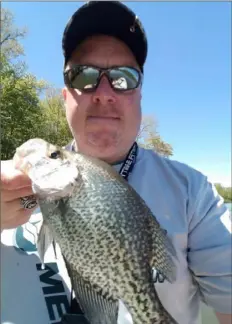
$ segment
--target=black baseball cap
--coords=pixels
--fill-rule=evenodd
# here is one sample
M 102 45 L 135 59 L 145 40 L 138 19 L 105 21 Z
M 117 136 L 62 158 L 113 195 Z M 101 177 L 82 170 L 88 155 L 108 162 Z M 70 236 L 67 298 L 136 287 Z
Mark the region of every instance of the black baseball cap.
M 98 34 L 102 34 L 115 37 L 126 43 L 134 55 L 142 72 L 147 56 L 147 38 L 143 26 L 134 12 L 125 5 L 119 1 L 89 1 L 78 9 L 72 16 L 68 22 L 63 33 L 62 46 L 64 57 L 64 67 L 66 65 L 76 47 L 88 37 Z

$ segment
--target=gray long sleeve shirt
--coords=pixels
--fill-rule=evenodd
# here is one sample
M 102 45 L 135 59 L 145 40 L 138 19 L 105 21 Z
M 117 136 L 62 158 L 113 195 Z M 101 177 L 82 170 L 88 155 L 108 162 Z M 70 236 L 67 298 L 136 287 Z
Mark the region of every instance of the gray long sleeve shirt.
M 195 324 L 200 323 L 200 299 L 220 313 L 231 313 L 231 289 L 232 285 L 231 276 L 231 215 L 214 188 L 204 175 L 184 164 L 160 157 L 151 151 L 139 148 L 137 161 L 133 171 L 129 178 L 129 182 L 144 199 L 172 240 L 178 254 L 177 279 L 175 283 L 171 284 L 166 281 L 162 283 L 156 282 L 155 287 L 164 306 L 180 324 Z M 41 222 L 41 215 L 38 209 L 32 216 L 28 223 L 16 229 L 3 231 L 1 238 L 1 324 L 58 324 L 63 313 L 68 310 L 70 298 L 70 281 L 58 246 L 56 259 L 52 245 L 45 256 L 46 269 L 41 271 L 41 264 L 36 251 L 36 240 Z M 129 315 L 121 303 L 118 324 L 127 324 L 131 323 Z M 119 169 L 119 165 L 115 167 Z

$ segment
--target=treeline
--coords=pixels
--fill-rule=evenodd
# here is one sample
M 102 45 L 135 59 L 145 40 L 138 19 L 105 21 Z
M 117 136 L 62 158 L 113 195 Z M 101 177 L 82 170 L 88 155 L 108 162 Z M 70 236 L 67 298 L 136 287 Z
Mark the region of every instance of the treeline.
M 40 137 L 46 140 L 60 145 L 64 145 L 70 141 L 72 137 L 71 133 L 66 123 L 64 106 L 61 91 L 54 89 L 44 80 L 38 80 L 36 76 L 29 72 L 27 68 L 26 63 L 23 59 L 24 53 L 24 49 L 20 42 L 26 35 L 26 28 L 17 28 L 14 24 L 14 19 L 13 15 L 10 11 L 3 8 L 1 11 L 1 99 L 0 103 L 1 115 L 1 160 L 11 159 L 13 156 L 17 147 L 30 138 Z
M 217 190 L 217 191 L 222 198 L 224 199 L 225 203 L 229 203 L 232 202 L 232 188 L 230 187 L 225 187 L 220 184 L 221 183 L 216 183 L 215 186 Z
M 73 139 L 66 120 L 64 103 L 61 93 L 61 89 L 56 89 L 50 85 L 46 80 L 38 80 L 36 76 L 29 72 L 27 68 L 26 63 L 23 59 L 24 54 L 24 50 L 20 41 L 26 36 L 26 28 L 19 28 L 14 25 L 14 15 L 8 10 L 2 8 L 1 13 L 1 99 L 0 103 L 1 115 L 1 127 L 2 131 L 1 138 L 1 160 L 11 159 L 17 147 L 30 138 L 40 137 L 52 143 L 63 146 Z M 152 148 L 157 152 L 167 157 L 171 156 L 173 152 L 171 145 L 167 143 L 162 139 L 157 130 L 157 125 L 152 117 L 144 117 L 140 133 L 138 137 L 138 141 L 140 145 Z

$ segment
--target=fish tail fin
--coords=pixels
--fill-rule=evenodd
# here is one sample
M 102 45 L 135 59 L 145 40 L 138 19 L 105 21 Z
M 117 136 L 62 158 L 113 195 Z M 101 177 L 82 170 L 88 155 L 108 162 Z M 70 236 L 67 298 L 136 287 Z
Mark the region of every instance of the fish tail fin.
M 132 318 L 133 324 L 158 324 L 156 323 L 163 324 L 178 324 L 172 316 L 168 311 L 163 305 L 160 299 L 157 291 L 152 281 L 152 274 L 148 270 L 146 282 L 142 287 L 143 288 L 138 289 L 136 294 L 132 294 L 131 300 L 133 298 L 134 300 L 127 301 L 123 300 L 125 306 L 130 314 Z

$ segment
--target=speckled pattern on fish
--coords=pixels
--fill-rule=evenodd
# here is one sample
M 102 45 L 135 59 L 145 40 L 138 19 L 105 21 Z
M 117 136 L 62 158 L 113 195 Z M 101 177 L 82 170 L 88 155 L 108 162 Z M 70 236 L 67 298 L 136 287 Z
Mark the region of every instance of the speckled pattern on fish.
M 59 245 L 70 270 L 75 293 L 85 313 L 91 324 L 115 324 L 117 319 L 118 298 L 123 301 L 131 315 L 134 324 L 175 324 L 176 322 L 162 306 L 156 293 L 152 279 L 152 267 L 161 272 L 163 276 L 171 282 L 175 279 L 175 267 L 170 254 L 175 254 L 172 244 L 141 197 L 135 191 L 112 167 L 101 161 L 79 154 L 63 151 L 60 160 L 73 160 L 78 170 L 78 176 L 73 183 L 73 191 L 69 197 L 60 199 L 44 198 L 38 199 L 44 220 L 44 226 L 48 227 L 56 241 Z M 23 149 L 25 153 L 27 143 L 25 143 Z M 20 156 L 20 147 L 16 153 Z M 48 148 L 47 157 L 51 153 Z

